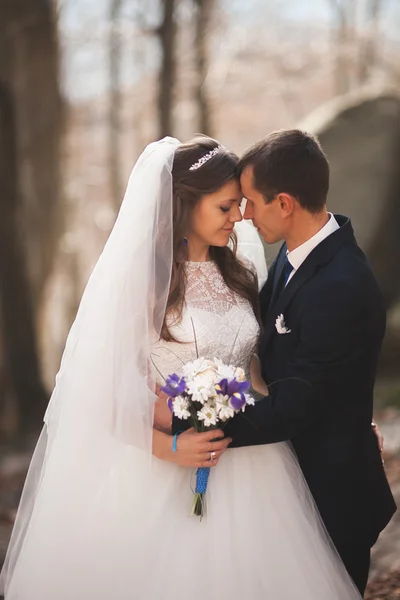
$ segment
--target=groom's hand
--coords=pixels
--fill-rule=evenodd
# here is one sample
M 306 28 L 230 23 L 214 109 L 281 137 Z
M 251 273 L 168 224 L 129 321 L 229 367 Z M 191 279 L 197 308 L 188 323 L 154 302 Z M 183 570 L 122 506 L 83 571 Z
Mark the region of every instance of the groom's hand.
M 232 440 L 231 438 L 225 438 L 222 430 L 218 429 L 200 433 L 196 432 L 193 427 L 178 436 L 177 441 L 177 449 L 175 453 L 172 453 L 171 460 L 177 464 L 183 466 L 195 468 L 204 467 L 212 467 L 217 465 L 220 458 L 227 449 Z

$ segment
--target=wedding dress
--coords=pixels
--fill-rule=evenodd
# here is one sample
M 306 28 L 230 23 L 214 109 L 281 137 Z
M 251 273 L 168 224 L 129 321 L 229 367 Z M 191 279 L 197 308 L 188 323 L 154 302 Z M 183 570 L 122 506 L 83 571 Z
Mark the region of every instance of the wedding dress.
M 194 471 L 154 458 L 149 450 L 155 394 L 149 389 L 148 370 L 151 361 L 162 376 L 178 371 L 183 363 L 196 357 L 217 358 L 249 371 L 250 358 L 257 344 L 258 325 L 248 302 L 227 288 L 214 262 L 186 263 L 187 287 L 182 321 L 176 323 L 170 315 L 171 331 L 182 343 L 159 341 L 157 336 L 166 302 L 166 282 L 161 276 L 170 265 L 161 267 L 170 247 L 165 234 L 167 222 L 158 210 L 139 239 L 132 240 L 131 225 L 135 217 L 143 230 L 148 222 L 130 210 L 127 202 L 85 292 L 76 321 L 70 333 L 54 393 L 46 417 L 46 424 L 33 458 L 2 576 L 6 600 L 253 600 L 354 600 L 360 597 L 327 536 L 290 446 L 286 443 L 227 450 L 210 474 L 207 491 L 207 512 L 203 519 L 190 515 L 195 477 Z M 143 192 L 142 184 L 159 185 L 144 175 L 161 153 L 160 168 L 164 176 L 162 196 L 169 187 L 172 157 L 177 142 L 168 140 L 150 149 L 139 167 L 139 178 L 133 173 L 126 196 Z M 129 244 L 134 244 L 141 259 L 135 271 L 115 266 L 129 259 Z M 148 235 L 163 235 L 164 252 L 146 245 Z M 144 256 L 157 257 L 140 268 Z M 156 233 L 153 219 L 159 219 Z
M 165 497 L 166 508 L 160 511 L 160 523 L 154 528 L 155 561 L 157 565 L 151 585 L 145 576 L 142 598 L 179 598 L 229 600 L 245 598 L 251 600 L 343 600 L 360 598 L 325 531 L 290 445 L 284 442 L 265 446 L 258 446 L 228 450 L 221 458 L 216 468 L 211 469 L 207 492 L 207 514 L 203 520 L 189 516 L 194 480 L 193 471 L 156 461 L 159 487 L 163 489 L 165 478 L 170 478 L 170 497 Z M 180 323 L 174 324 L 173 315 L 170 320 L 170 329 L 174 337 L 182 343 L 159 341 L 153 346 L 152 355 L 158 369 L 162 375 L 178 372 L 182 364 L 194 359 L 197 355 L 208 358 L 218 357 L 224 362 L 243 368 L 249 378 L 251 357 L 256 348 L 259 326 L 248 302 L 227 288 L 215 262 L 187 262 L 186 267 L 187 285 L 185 306 Z M 167 517 L 169 533 L 164 533 L 165 525 L 161 522 Z

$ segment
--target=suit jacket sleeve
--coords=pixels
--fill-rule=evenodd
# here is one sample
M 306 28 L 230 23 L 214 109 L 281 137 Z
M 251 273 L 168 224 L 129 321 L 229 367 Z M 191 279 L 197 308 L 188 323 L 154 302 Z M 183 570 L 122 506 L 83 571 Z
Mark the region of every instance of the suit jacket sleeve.
M 233 438 L 232 447 L 271 443 L 287 440 L 297 436 L 323 419 L 327 409 L 326 389 L 331 392 L 336 389 L 335 402 L 339 411 L 342 383 L 354 376 L 353 367 L 359 359 L 364 347 L 371 348 L 371 343 L 375 344 L 378 354 L 384 331 L 384 312 L 380 297 L 375 293 L 376 302 L 372 311 L 370 301 L 363 303 L 363 294 L 368 294 L 369 290 L 353 281 L 333 286 L 326 285 L 319 295 L 314 295 L 304 308 L 299 326 L 299 339 L 295 355 L 286 365 L 284 377 L 277 383 L 269 382 L 270 395 L 258 401 L 254 407 L 248 407 L 245 413 L 240 413 L 227 426 L 225 434 Z

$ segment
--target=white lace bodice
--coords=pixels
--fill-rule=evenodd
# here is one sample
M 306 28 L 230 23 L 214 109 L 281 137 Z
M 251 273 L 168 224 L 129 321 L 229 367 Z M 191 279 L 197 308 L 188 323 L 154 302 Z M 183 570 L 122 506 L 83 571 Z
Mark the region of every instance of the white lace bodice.
M 179 372 L 183 364 L 195 359 L 197 355 L 209 359 L 218 358 L 227 363 L 244 369 L 248 376 L 251 356 L 256 347 L 259 328 L 250 303 L 227 287 L 216 264 L 211 262 L 186 262 L 187 282 L 185 304 L 180 322 L 176 323 L 173 314 L 169 318 L 170 331 L 180 343 L 160 340 L 152 345 L 152 361 L 164 377 L 175 372 Z M 157 379 L 161 382 L 160 374 Z

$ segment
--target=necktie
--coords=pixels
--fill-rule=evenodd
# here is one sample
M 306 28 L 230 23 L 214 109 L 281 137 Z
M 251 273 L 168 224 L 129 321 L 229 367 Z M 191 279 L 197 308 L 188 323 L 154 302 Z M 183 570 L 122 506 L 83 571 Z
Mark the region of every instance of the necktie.
M 273 305 L 277 299 L 284 289 L 286 285 L 290 275 L 293 270 L 293 268 L 286 255 L 280 276 L 275 289 L 272 296 L 270 304 Z
M 292 272 L 294 268 L 292 264 L 290 262 L 287 256 L 286 256 L 283 268 L 283 285 L 282 289 L 285 287 Z

